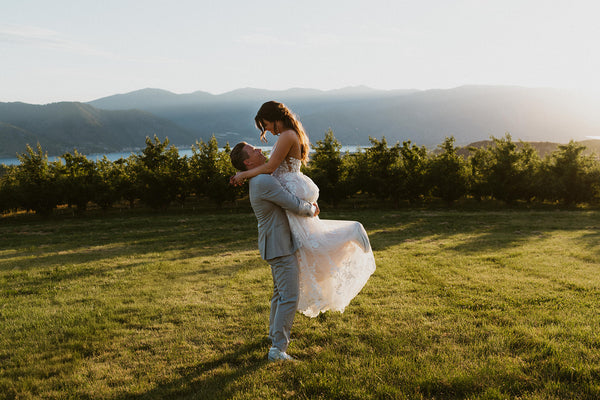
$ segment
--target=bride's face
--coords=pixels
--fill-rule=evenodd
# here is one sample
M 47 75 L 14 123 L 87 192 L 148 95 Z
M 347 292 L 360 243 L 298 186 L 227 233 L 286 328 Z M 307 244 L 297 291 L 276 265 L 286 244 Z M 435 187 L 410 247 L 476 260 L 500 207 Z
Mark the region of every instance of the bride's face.
M 263 120 L 263 126 L 265 130 L 270 132 L 274 135 L 278 135 L 275 132 L 275 128 L 276 120 L 275 122 L 271 121 Z

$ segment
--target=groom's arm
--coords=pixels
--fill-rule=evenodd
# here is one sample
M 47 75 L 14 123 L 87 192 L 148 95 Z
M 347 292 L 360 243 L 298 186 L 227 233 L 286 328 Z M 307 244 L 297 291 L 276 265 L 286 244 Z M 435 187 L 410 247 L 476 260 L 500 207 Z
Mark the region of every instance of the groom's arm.
M 319 211 L 318 206 L 309 203 L 296 197 L 284 189 L 276 178 L 270 175 L 262 174 L 251 179 L 252 191 L 258 194 L 262 199 L 273 203 L 289 211 L 299 215 L 312 217 L 318 215 Z

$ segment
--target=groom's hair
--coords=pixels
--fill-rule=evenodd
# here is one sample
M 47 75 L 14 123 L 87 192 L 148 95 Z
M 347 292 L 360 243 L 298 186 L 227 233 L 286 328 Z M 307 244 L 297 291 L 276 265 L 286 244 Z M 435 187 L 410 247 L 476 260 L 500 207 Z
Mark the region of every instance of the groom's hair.
M 232 165 L 237 169 L 241 171 L 248 170 L 244 162 L 249 156 L 246 152 L 244 148 L 247 144 L 246 142 L 240 142 L 234 146 L 230 153 L 230 157 Z

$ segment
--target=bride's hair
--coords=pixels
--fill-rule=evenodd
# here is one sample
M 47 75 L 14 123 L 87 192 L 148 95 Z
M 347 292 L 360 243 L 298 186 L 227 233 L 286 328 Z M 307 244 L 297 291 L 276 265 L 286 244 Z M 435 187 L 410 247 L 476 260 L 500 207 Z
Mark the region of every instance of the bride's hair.
M 284 104 L 274 101 L 270 101 L 263 104 L 257 113 L 255 120 L 255 126 L 261 131 L 260 140 L 266 143 L 266 130 L 263 121 L 273 122 L 280 121 L 285 128 L 295 131 L 299 138 L 301 154 L 301 160 L 305 165 L 308 160 L 309 149 L 310 145 L 308 137 L 301 123 L 293 112 L 287 108 Z M 278 132 L 272 132 L 277 134 Z

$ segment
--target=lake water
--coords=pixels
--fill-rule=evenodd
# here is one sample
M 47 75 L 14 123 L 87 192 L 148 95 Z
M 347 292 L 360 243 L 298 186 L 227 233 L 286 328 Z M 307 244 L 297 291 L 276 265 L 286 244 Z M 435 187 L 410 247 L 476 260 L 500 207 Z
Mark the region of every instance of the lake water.
M 134 151 L 128 152 L 120 152 L 101 154 L 90 154 L 85 156 L 90 160 L 96 161 L 102 159 L 105 154 L 109 161 L 115 161 L 121 158 L 128 158 L 132 154 L 140 154 L 142 150 L 135 152 Z M 9 165 L 16 165 L 20 164 L 18 158 L 0 158 L 0 164 Z M 363 149 L 369 146 L 342 146 L 341 152 L 344 153 L 348 150 L 350 153 L 357 152 L 359 148 Z M 186 148 L 182 149 L 178 149 L 180 157 L 187 155 L 189 158 L 193 153 L 191 148 Z M 265 151 L 271 151 L 271 146 L 255 146 Z M 49 162 L 55 161 L 60 157 L 56 156 L 48 157 Z

